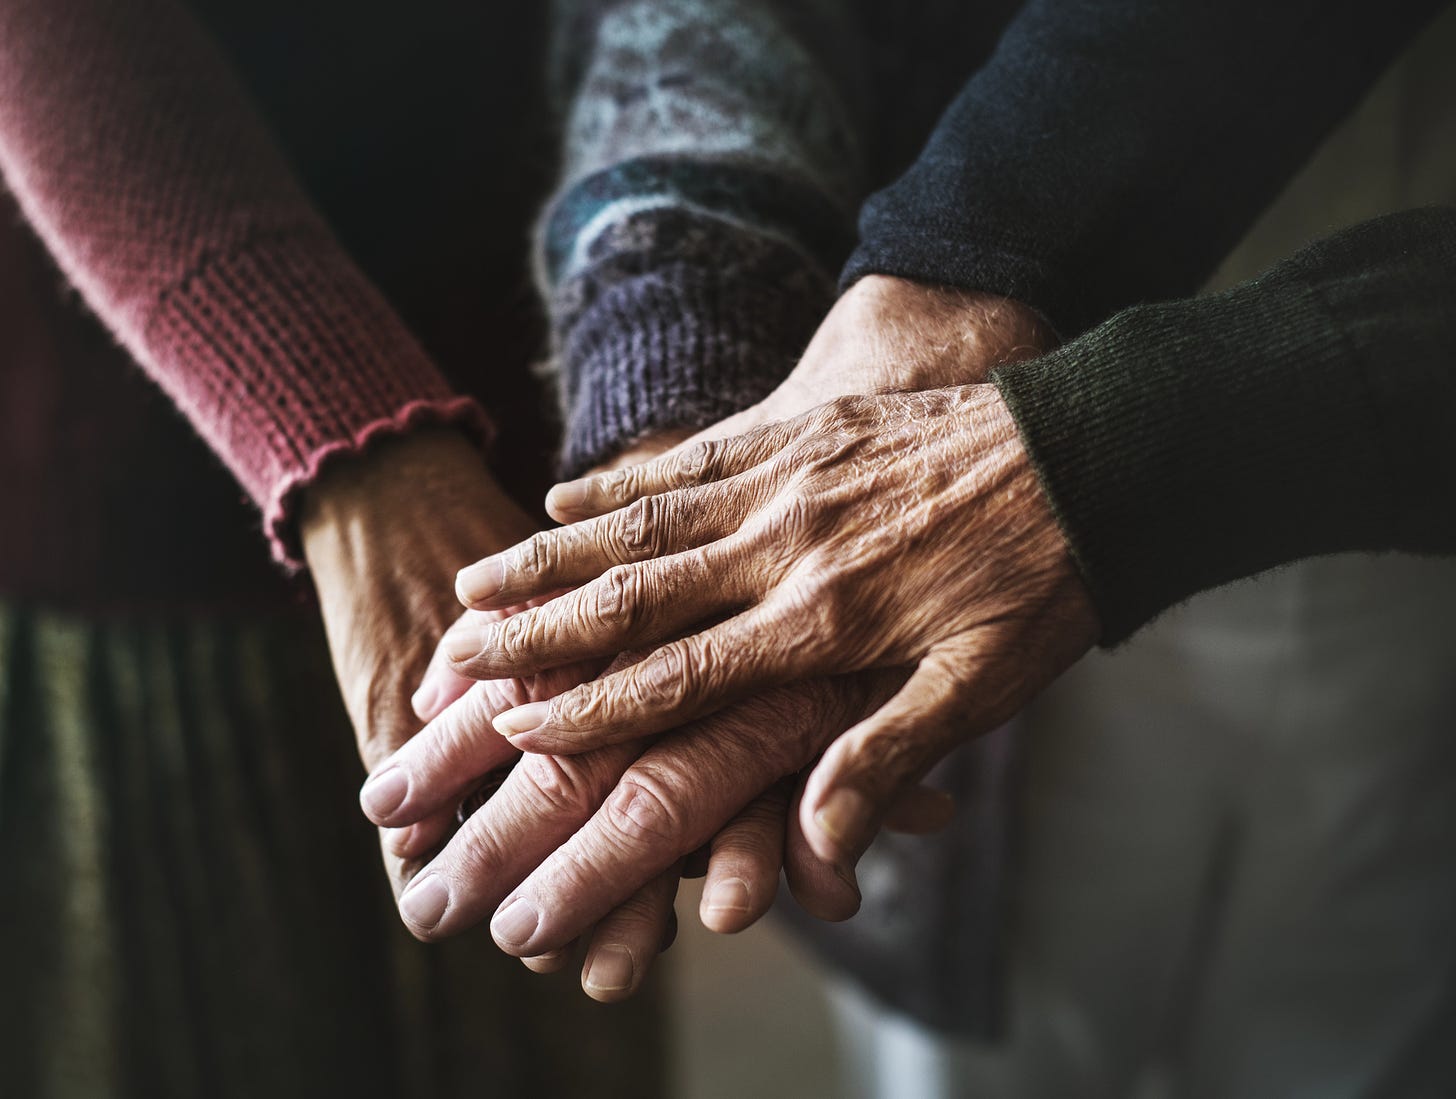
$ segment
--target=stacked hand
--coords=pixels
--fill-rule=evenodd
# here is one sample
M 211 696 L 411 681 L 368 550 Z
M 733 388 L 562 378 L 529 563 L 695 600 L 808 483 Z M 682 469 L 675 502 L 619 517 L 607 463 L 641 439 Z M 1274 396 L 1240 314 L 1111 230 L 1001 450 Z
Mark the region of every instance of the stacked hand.
M 709 845 L 703 922 L 725 932 L 749 925 L 769 907 L 782 863 L 797 899 L 818 916 L 843 919 L 858 907 L 852 866 L 882 824 L 923 831 L 947 821 L 946 799 L 916 789 L 923 772 L 955 744 L 1002 721 L 1095 639 L 1096 622 L 1009 417 L 992 388 L 977 384 L 996 364 L 1037 353 L 1049 339 L 1032 314 L 1012 303 L 879 278 L 863 280 L 832 312 L 792 376 L 764 402 L 653 458 L 640 452 L 613 470 L 554 490 L 547 506 L 571 527 L 537 535 L 460 572 L 459 595 L 471 610 L 451 628 L 420 691 L 429 727 L 378 766 L 362 801 L 376 824 L 429 834 L 471 787 L 517 748 L 528 753 L 496 794 L 433 859 L 400 900 L 405 922 L 423 939 L 456 933 L 492 914 L 495 940 L 510 953 L 555 964 L 573 940 L 595 927 L 584 976 L 589 993 L 611 999 L 634 990 L 663 940 L 682 862 Z M 385 809 L 385 783 L 405 793 Z M 482 682 L 452 706 L 466 679 Z M 583 673 L 613 662 L 599 679 Z

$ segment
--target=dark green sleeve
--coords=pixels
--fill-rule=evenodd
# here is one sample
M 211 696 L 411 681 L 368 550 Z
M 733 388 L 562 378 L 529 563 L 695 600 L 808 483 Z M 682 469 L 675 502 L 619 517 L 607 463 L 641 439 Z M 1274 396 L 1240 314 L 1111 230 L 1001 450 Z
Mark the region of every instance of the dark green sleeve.
M 993 378 L 1013 414 L 1103 619 L 1103 645 L 1119 643 L 1166 608 L 1200 591 L 1304 557 L 1346 551 L 1456 552 L 1456 208 L 1431 208 L 1376 219 L 1317 243 L 1254 280 L 1216 296 L 1131 308 L 1043 359 L 1001 370 Z

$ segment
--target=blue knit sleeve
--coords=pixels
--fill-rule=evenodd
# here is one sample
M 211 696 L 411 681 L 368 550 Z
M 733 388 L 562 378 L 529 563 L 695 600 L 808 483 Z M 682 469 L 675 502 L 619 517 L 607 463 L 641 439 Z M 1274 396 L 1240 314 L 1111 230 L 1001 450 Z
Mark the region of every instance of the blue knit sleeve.
M 851 249 L 864 172 L 860 112 L 853 83 L 857 37 L 844 5 L 828 0 L 770 3 L 759 0 L 645 0 L 623 3 L 560 0 L 556 7 L 556 70 L 563 116 L 561 183 L 543 213 L 537 236 L 537 279 L 548 308 L 565 433 L 563 472 L 573 474 L 610 457 L 641 436 L 669 428 L 706 426 L 764 397 L 789 370 L 834 298 L 836 273 Z

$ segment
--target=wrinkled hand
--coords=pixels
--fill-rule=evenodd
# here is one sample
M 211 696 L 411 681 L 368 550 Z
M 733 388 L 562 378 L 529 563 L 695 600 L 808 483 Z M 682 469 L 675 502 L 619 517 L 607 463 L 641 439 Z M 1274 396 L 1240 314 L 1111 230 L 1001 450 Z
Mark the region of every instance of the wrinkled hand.
M 355 729 L 361 760 L 369 770 L 407 741 L 421 727 L 411 708 L 411 696 L 434 653 L 438 640 L 460 612 L 449 591 L 460 564 L 529 536 L 537 527 L 493 482 L 478 452 L 464 437 L 449 429 L 432 429 L 381 442 L 364 457 L 334 464 L 305 494 L 301 525 L 304 548 L 316 589 L 340 692 Z M 453 812 L 441 811 L 409 828 L 381 834 L 386 871 L 397 896 L 426 856 L 438 848 L 454 827 Z M 470 688 L 484 695 L 495 687 L 459 677 L 442 666 L 432 680 L 439 691 L 456 698 Z M 499 698 L 494 713 L 528 699 L 514 696 Z M 479 621 L 505 617 L 494 611 Z
M 824 319 L 794 370 L 767 398 L 692 437 L 690 442 L 734 436 L 764 424 L 789 419 L 836 397 L 913 391 L 983 382 L 997 366 L 1035 357 L 1055 345 L 1056 335 L 1035 311 L 1014 300 L 978 292 L 932 286 L 878 274 L 861 279 L 842 296 Z
M 583 973 L 583 987 L 597 999 L 618 999 L 636 989 L 657 951 L 684 858 L 710 845 L 701 917 L 712 930 L 735 931 L 756 921 L 772 904 L 782 865 L 795 895 L 810 912 L 825 919 L 844 919 L 857 909 L 860 897 L 850 874 L 815 857 L 796 828 L 785 828 L 794 776 L 815 757 L 818 746 L 888 699 L 904 677 L 891 671 L 840 682 L 808 682 L 769 691 L 686 726 L 651 744 L 637 740 L 571 756 L 525 754 L 497 793 L 466 821 L 441 854 L 422 871 L 401 902 L 405 921 L 420 938 L 434 939 L 462 932 L 493 913 L 491 930 L 502 950 L 527 958 L 561 954 L 596 921 Z M 394 826 L 430 815 L 458 800 L 462 776 L 481 772 L 480 753 L 492 751 L 474 716 L 452 707 L 386 764 L 409 776 L 407 801 L 374 820 Z M 925 811 L 919 800 L 901 812 L 901 821 L 913 827 Z M 630 656 L 613 664 L 613 670 L 631 666 Z
M 473 606 L 492 607 L 570 585 L 573 592 L 481 631 L 476 652 L 452 651 L 454 671 L 478 677 L 524 674 L 592 656 L 658 644 L 639 664 L 497 718 L 495 727 L 526 752 L 574 753 L 628 742 L 696 719 L 748 694 L 793 681 L 874 668 L 914 668 L 909 680 L 885 705 L 829 744 L 804 794 L 800 821 L 812 849 L 832 864 L 857 859 L 895 799 L 956 744 L 1004 721 L 1094 643 L 1099 624 L 1007 409 L 992 386 L 972 385 L 908 394 L 838 399 L 812 412 L 727 440 L 698 442 L 649 463 L 553 489 L 551 505 L 562 518 L 597 517 L 541 535 L 466 570 Z M 779 732 L 760 731 L 761 749 Z
M 845 919 L 860 903 L 852 875 L 820 863 L 796 833 L 785 836 L 792 783 L 744 776 L 706 801 L 692 800 L 698 839 L 684 844 L 681 832 L 654 836 L 644 852 L 617 845 L 599 852 L 604 836 L 598 822 L 583 828 L 606 799 L 642 751 L 640 747 L 566 759 L 528 758 L 513 771 L 499 791 L 465 823 L 460 835 L 401 897 L 401 917 L 420 938 L 435 939 L 466 929 L 498 905 L 501 892 L 533 871 L 527 892 L 540 880 L 599 883 L 595 890 L 566 889 L 567 895 L 537 902 L 553 919 L 526 943 L 501 942 L 539 972 L 558 968 L 569 960 L 572 937 L 592 926 L 583 972 L 583 987 L 597 1000 L 621 999 L 639 987 L 654 957 L 672 938 L 672 905 L 682 862 L 696 851 L 707 856 L 701 919 L 712 930 L 734 933 L 758 919 L 771 905 L 785 860 L 791 887 L 806 907 L 828 919 Z M 504 709 L 569 688 L 590 677 L 601 665 L 574 665 L 527 679 L 483 681 L 464 693 L 468 681 L 451 673 L 441 655 L 461 633 L 473 635 L 499 612 L 466 611 L 446 635 L 415 698 L 416 716 L 431 723 L 398 754 L 379 763 L 360 799 L 369 818 L 400 835 L 444 815 L 514 751 L 490 723 Z M 620 456 L 613 467 L 644 460 L 679 440 L 685 433 L 645 441 Z M 928 826 L 923 798 L 900 811 L 904 827 Z M 672 766 L 683 766 L 695 783 L 702 777 L 690 759 L 668 754 Z M 510 852 L 512 860 L 490 860 L 489 853 Z M 570 929 L 566 937 L 552 933 L 552 923 Z M 780 714 L 793 717 L 793 698 Z

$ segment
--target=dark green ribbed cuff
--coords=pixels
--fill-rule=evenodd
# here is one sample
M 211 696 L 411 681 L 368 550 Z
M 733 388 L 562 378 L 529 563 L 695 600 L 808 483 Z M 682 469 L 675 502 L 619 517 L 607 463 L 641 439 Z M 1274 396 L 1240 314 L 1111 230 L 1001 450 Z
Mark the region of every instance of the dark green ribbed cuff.
M 1381 457 L 1370 430 L 1360 428 L 1371 404 L 1363 370 L 1315 293 L 1288 266 L 1219 296 L 1128 310 L 1047 357 L 997 371 L 992 379 L 1007 402 L 1103 620 L 1102 645 L 1116 645 L 1165 609 L 1198 592 L 1300 557 L 1377 545 L 1389 519 L 1381 491 Z

